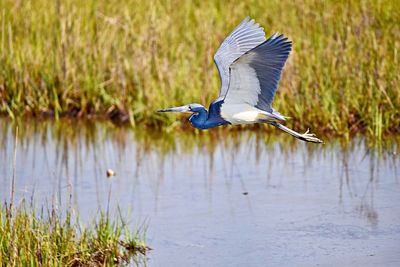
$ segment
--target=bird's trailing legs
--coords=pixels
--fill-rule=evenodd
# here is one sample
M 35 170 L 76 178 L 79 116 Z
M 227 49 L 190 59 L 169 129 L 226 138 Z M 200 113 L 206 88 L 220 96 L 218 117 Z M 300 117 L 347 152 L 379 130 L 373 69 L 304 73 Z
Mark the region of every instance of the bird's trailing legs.
M 316 134 L 309 133 L 309 129 L 303 134 L 301 134 L 277 122 L 268 122 L 272 125 L 273 125 L 279 129 L 301 140 L 308 142 L 319 143 L 323 143 L 323 141 L 319 139 L 314 135 Z

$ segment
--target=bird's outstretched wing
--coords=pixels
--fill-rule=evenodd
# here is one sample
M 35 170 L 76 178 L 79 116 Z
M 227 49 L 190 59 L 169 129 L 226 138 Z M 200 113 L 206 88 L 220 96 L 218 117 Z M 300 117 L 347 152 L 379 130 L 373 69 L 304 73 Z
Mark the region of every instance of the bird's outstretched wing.
M 218 69 L 221 81 L 220 97 L 224 97 L 228 91 L 229 81 L 229 68 L 232 63 L 245 53 L 262 43 L 266 40 L 265 35 L 263 28 L 256 23 L 248 17 L 247 17 L 232 31 L 228 37 L 226 37 L 217 51 L 214 57 L 215 63 Z
M 262 110 L 272 113 L 272 109 L 271 104 L 275 95 L 280 78 L 282 70 L 291 50 L 292 44 L 288 39 L 283 36 L 276 33 L 267 40 L 261 44 L 247 52 L 230 65 L 229 88 L 224 100 L 224 104 L 248 104 Z

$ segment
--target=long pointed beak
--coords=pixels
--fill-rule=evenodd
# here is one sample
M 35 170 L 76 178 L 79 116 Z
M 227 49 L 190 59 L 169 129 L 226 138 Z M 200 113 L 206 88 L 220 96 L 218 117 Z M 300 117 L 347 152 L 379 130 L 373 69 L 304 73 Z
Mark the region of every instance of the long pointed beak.
M 156 112 L 189 112 L 190 110 L 188 106 L 186 105 L 184 106 L 183 106 L 171 108 L 159 110 Z

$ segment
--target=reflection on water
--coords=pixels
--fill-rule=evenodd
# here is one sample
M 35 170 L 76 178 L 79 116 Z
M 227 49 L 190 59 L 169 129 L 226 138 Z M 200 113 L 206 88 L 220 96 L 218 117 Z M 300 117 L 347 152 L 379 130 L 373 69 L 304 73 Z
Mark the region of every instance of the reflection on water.
M 17 151 L 16 200 L 33 197 L 36 203 L 43 204 L 56 201 L 63 206 L 71 198 L 73 208 L 85 220 L 92 217 L 100 209 L 119 207 L 132 218 L 132 225 L 148 221 L 148 244 L 155 249 L 149 254 L 149 266 L 233 266 L 288 265 L 343 264 L 348 265 L 373 264 L 398 265 L 400 261 L 400 179 L 398 148 L 395 141 L 387 140 L 385 145 L 372 147 L 360 138 L 342 144 L 337 140 L 329 141 L 325 146 L 308 145 L 283 135 L 255 134 L 250 131 L 235 133 L 218 130 L 200 134 L 194 132 L 165 134 L 118 128 L 108 123 L 63 122 L 23 123 L 19 126 L 19 143 Z M 12 169 L 14 129 L 4 119 L 0 125 L 0 174 L 2 202 L 8 199 Z M 108 179 L 105 172 L 110 167 L 118 175 Z

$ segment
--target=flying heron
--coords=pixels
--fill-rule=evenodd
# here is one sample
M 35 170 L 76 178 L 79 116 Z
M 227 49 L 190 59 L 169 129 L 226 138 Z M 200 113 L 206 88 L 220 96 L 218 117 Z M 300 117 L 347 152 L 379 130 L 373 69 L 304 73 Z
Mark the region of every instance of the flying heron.
M 265 123 L 270 124 L 287 133 L 303 141 L 318 143 L 324 143 L 308 130 L 303 134 L 299 133 L 282 125 L 281 122 L 285 121 L 285 117 L 271 107 L 280 78 L 282 70 L 291 50 L 292 44 L 288 39 L 281 34 L 276 33 L 266 39 L 264 29 L 248 17 L 238 25 L 222 43 L 214 56 L 214 60 L 220 75 L 221 84 L 219 97 L 211 103 L 208 110 L 200 104 L 192 104 L 160 110 L 157 112 L 187 112 L 194 113 L 188 118 L 194 128 L 206 129 L 229 124 L 235 125 L 242 124 Z

